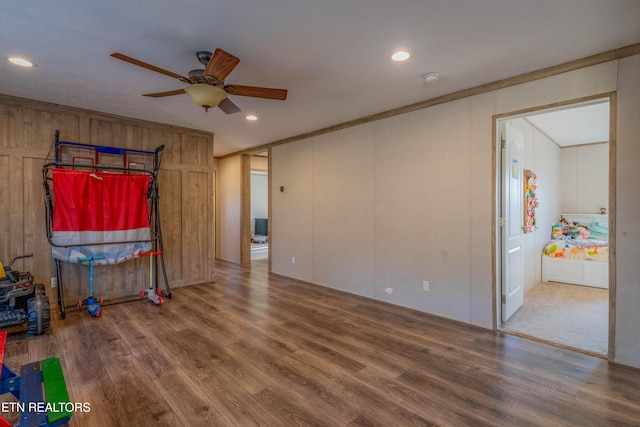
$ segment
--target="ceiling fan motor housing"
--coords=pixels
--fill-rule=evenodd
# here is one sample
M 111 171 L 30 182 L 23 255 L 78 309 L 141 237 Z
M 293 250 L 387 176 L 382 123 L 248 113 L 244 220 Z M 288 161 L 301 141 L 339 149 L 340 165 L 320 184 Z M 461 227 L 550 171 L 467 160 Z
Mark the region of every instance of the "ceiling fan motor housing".
M 207 84 L 221 87 L 220 83 L 215 77 L 211 76 L 203 76 L 205 69 L 193 69 L 188 74 L 188 81 L 192 84 Z

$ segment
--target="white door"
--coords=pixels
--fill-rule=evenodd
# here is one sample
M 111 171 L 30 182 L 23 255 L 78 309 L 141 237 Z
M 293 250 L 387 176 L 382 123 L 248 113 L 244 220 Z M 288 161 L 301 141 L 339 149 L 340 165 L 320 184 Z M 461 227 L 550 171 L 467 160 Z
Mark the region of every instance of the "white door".
M 523 241 L 522 233 L 523 221 L 523 172 L 522 168 L 523 136 L 507 123 L 503 134 L 502 161 L 502 187 L 501 220 L 502 260 L 502 305 L 501 309 L 502 321 L 507 321 L 520 307 L 523 303 L 524 295 L 523 280 L 523 251 L 522 247 Z

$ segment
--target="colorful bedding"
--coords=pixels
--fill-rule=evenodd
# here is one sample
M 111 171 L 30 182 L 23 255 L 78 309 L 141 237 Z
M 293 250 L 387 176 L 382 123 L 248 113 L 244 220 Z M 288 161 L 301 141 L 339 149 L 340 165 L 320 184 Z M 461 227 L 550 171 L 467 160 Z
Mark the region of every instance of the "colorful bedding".
M 608 262 L 608 250 L 607 241 L 591 239 L 585 240 L 577 240 L 565 238 L 566 239 L 555 239 L 550 241 L 545 247 L 543 251 L 543 255 L 555 258 L 569 259 L 576 260 L 586 260 L 600 262 Z
M 593 239 L 598 240 L 608 240 L 608 223 L 597 220 L 588 225 L 577 222 L 569 223 L 564 219 L 560 222 L 552 225 L 551 239 L 565 239 L 567 238 L 581 240 Z

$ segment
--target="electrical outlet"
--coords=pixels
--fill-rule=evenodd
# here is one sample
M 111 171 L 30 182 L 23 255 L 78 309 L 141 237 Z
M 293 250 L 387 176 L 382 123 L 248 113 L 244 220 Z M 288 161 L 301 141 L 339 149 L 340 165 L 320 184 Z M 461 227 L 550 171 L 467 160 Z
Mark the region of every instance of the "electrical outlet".
M 52 288 L 56 288 L 58 286 L 58 282 L 57 277 L 51 277 L 51 286 Z
M 427 280 L 423 281 L 423 291 L 425 292 L 429 292 L 430 290 L 430 286 L 429 281 L 425 281 Z
M 294 256 L 292 256 L 291 261 L 292 264 L 296 264 L 296 257 Z

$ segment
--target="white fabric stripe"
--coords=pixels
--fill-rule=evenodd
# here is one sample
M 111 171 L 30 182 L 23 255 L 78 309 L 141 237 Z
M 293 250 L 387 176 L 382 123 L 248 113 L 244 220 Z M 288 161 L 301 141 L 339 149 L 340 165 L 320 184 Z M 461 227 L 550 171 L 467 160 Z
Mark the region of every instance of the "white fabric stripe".
M 146 228 L 139 229 L 102 232 L 91 231 L 75 232 L 52 232 L 52 242 L 57 245 L 74 245 L 68 248 L 52 246 L 52 257 L 67 262 L 78 263 L 78 258 L 89 258 L 97 256 L 104 256 L 103 260 L 95 260 L 93 264 L 100 265 L 116 264 L 137 257 L 141 253 L 150 251 L 152 246 L 150 242 L 131 243 L 136 240 L 150 240 L 150 229 Z M 104 243 L 85 246 L 89 243 Z M 109 243 L 122 241 L 129 243 Z

